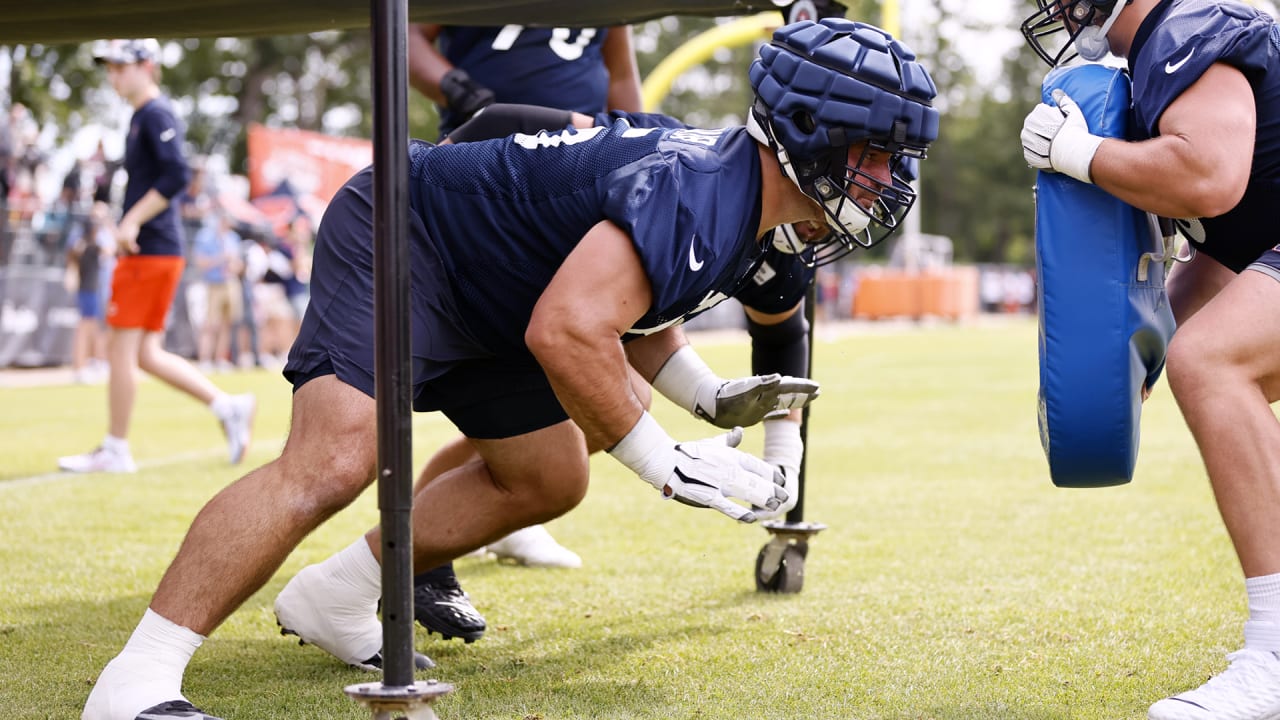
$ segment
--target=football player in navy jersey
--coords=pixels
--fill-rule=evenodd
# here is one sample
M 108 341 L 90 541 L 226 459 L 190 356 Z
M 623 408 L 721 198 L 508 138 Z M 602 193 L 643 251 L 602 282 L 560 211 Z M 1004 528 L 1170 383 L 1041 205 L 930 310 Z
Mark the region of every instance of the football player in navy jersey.
M 701 441 L 677 442 L 647 413 L 633 389 L 627 360 L 642 369 L 659 367 L 679 346 L 675 326 L 729 296 L 755 273 L 771 229 L 798 222 L 827 227 L 830 233 L 780 243 L 819 262 L 887 237 L 915 201 L 908 185 L 892 172 L 903 156 L 922 156 L 937 134 L 934 83 L 910 50 L 877 28 L 837 18 L 782 26 L 750 69 L 755 98 L 747 126 L 713 130 L 638 128 L 620 119 L 611 125 L 441 146 L 415 142 L 409 149 L 411 292 L 414 407 L 443 412 L 468 438 L 480 457 L 430 482 L 414 500 L 414 566 L 432 568 L 525 526 L 557 517 L 575 506 L 586 492 L 589 450 L 604 449 L 666 497 L 749 523 L 789 499 L 776 468 L 735 448 L 742 430 Z M 181 696 L 181 678 L 191 655 L 207 635 L 266 581 L 307 533 L 356 498 L 374 479 L 376 466 L 372 266 L 372 173 L 366 169 L 351 179 L 330 204 L 317 234 L 310 306 L 284 372 L 294 386 L 292 427 L 280 457 L 224 489 L 201 510 L 129 642 L 102 672 L 86 704 L 84 720 L 136 720 L 140 715 L 209 718 Z M 381 665 L 379 530 L 375 529 L 340 552 L 299 572 L 276 597 L 275 610 L 282 627 L 350 664 L 371 670 Z M 482 232 L 487 242 L 463 242 L 469 231 Z
M 1043 59 L 1056 64 L 1077 53 L 1087 60 L 1099 60 L 1109 51 L 1127 60 L 1133 83 L 1134 137 L 1126 141 L 1093 136 L 1075 103 L 1066 95 L 1036 107 L 1026 118 L 1022 135 L 1026 159 L 1032 167 L 1060 172 L 1096 185 L 1137 208 L 1175 220 L 1197 252 L 1191 262 L 1176 267 L 1169 281 L 1170 301 L 1179 326 L 1167 353 L 1169 384 L 1199 448 L 1223 518 L 1244 573 L 1249 607 L 1243 649 L 1230 655 L 1228 668 L 1199 688 L 1156 702 L 1149 710 L 1151 720 L 1258 720 L 1280 718 L 1280 426 L 1270 404 L 1280 398 L 1280 321 L 1273 309 L 1280 304 L 1280 251 L 1271 222 L 1280 203 L 1280 31 L 1270 17 L 1242 3 L 1216 0 L 1128 0 L 1055 2 L 1039 0 L 1040 10 L 1023 24 L 1024 33 Z
M 637 396 L 647 408 L 650 400 L 650 383 L 669 399 L 695 415 L 725 429 L 764 422 L 764 459 L 782 471 L 790 498 L 776 510 L 759 516 L 762 520 L 785 515 L 798 501 L 799 470 L 804 451 L 801 429 L 801 409 L 818 394 L 818 384 L 808 379 L 808 325 L 801 304 L 814 276 L 814 267 L 806 256 L 780 250 L 769 237 L 755 274 L 732 295 L 743 304 L 752 345 L 752 371 L 757 375 L 729 381 L 719 376 L 678 336 L 679 348 L 658 368 L 649 368 L 646 376 L 634 375 L 632 381 Z M 610 124 L 620 116 L 634 127 L 692 128 L 666 115 L 617 112 L 600 113 L 593 117 L 541 107 L 498 105 L 481 109 L 473 119 L 454 131 L 444 142 L 466 142 L 503 137 L 517 131 L 535 132 L 574 125 L 581 128 Z M 474 610 L 448 565 L 415 577 L 415 615 L 421 624 L 445 638 L 461 637 L 468 642 L 478 639 L 484 630 L 483 618 Z M 414 494 L 440 475 L 477 457 L 464 435 L 438 449 L 420 475 Z M 519 531 L 500 542 L 508 545 L 526 531 Z M 806 232 L 803 226 L 786 232 Z M 762 404 L 765 399 L 776 397 L 772 404 Z
M 410 26 L 406 39 L 410 85 L 438 105 L 442 139 L 491 102 L 527 103 L 593 114 L 607 110 L 638 112 L 642 109 L 640 82 L 628 26 L 592 28 L 553 28 L 516 26 L 457 26 L 424 24 Z M 459 583 L 451 563 L 416 574 L 414 581 L 415 619 L 425 628 L 446 638 L 459 637 L 470 643 L 483 635 L 487 624 Z M 528 566 L 572 568 L 581 567 L 581 557 L 559 544 L 541 524 L 534 524 L 487 545 L 483 550 Z M 455 466 L 470 453 L 464 438 L 441 447 L 426 464 L 418 480 L 418 487 Z M 482 237 L 471 235 L 470 242 L 484 241 Z
M 589 114 L 612 109 L 634 112 L 642 110 L 639 75 L 633 50 L 629 25 L 597 28 L 552 28 L 515 25 L 484 27 L 423 24 L 411 26 L 408 40 L 409 74 L 412 86 L 440 107 L 440 137 L 445 137 L 483 107 L 495 102 L 547 106 Z

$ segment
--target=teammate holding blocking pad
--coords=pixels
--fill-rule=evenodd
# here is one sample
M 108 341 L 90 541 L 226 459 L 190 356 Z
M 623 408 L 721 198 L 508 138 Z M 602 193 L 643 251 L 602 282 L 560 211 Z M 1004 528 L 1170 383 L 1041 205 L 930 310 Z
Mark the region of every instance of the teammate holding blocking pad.
M 1136 140 L 1124 141 L 1093 136 L 1073 99 L 1061 94 L 1054 105 L 1040 104 L 1027 116 L 1022 133 L 1025 158 L 1032 167 L 1061 172 L 1099 187 L 1139 209 L 1174 219 L 1198 252 L 1191 262 L 1177 267 L 1169 280 L 1169 297 L 1179 326 L 1165 360 L 1170 386 L 1198 446 L 1244 575 L 1249 607 L 1243 649 L 1228 656 L 1228 668 L 1199 688 L 1154 703 L 1148 713 L 1152 720 L 1273 720 L 1280 717 L 1280 426 L 1270 405 L 1280 398 L 1280 322 L 1274 310 L 1280 303 L 1280 253 L 1273 228 L 1274 211 L 1280 202 L 1280 31 L 1271 18 L 1242 3 L 1209 0 L 1037 0 L 1040 10 L 1023 23 L 1023 34 L 1049 64 L 1064 62 L 1076 51 L 1087 60 L 1099 60 L 1109 51 L 1127 59 L 1132 78 Z
M 579 502 L 586 490 L 588 450 L 602 447 L 665 496 L 749 522 L 788 499 L 772 466 L 732 447 L 740 431 L 704 441 L 676 442 L 643 409 L 631 386 L 627 358 L 656 367 L 677 348 L 673 326 L 724 299 L 753 274 L 771 228 L 808 221 L 830 226 L 817 252 L 871 243 L 890 234 L 915 198 L 891 170 L 903 155 L 921 156 L 938 133 L 933 82 L 908 49 L 871 26 L 833 19 L 781 27 L 751 69 L 756 99 L 748 126 L 711 131 L 638 129 L 621 120 L 604 127 L 437 147 L 417 142 L 409 148 L 410 241 L 415 409 L 442 411 L 470 440 L 480 457 L 430 482 L 414 500 L 414 566 L 431 568 L 529 524 L 556 518 Z M 207 635 L 267 580 L 301 538 L 372 483 L 376 467 L 375 406 L 373 398 L 372 172 L 354 176 L 332 201 L 317 234 L 311 302 L 285 371 L 295 388 L 292 426 L 281 457 L 219 492 L 198 515 L 132 638 L 101 674 L 83 712 L 85 720 L 134 720 L 138 717 L 204 717 L 181 696 L 181 678 L 191 655 Z M 326 561 L 305 568 L 283 589 L 274 606 L 282 626 L 350 664 L 368 668 L 381 665 L 379 531 L 375 529 Z M 448 242 L 478 226 L 488 231 L 488 243 Z

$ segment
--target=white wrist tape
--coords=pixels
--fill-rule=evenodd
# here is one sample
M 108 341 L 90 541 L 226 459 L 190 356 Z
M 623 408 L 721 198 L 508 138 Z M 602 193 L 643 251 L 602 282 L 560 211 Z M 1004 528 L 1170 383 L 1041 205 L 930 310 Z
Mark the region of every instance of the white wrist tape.
M 804 449 L 800 431 L 802 425 L 787 418 L 776 418 L 763 421 L 765 435 L 763 453 L 763 459 L 770 464 L 780 466 L 797 473 L 803 456 Z
M 609 452 L 612 456 L 653 486 L 661 491 L 668 481 L 673 470 L 670 450 L 677 444 L 661 427 L 648 411 L 642 413 L 636 424 Z
M 1051 159 L 1055 168 L 1059 171 L 1080 181 L 1092 184 L 1090 169 L 1093 158 L 1104 138 L 1085 132 L 1061 132 L 1054 141 L 1051 150 Z
M 660 393 L 677 405 L 694 414 L 698 404 L 700 391 L 705 395 L 710 387 L 712 405 L 708 410 L 714 411 L 714 393 L 724 381 L 710 369 L 691 346 L 685 344 L 672 354 L 653 379 L 652 385 Z

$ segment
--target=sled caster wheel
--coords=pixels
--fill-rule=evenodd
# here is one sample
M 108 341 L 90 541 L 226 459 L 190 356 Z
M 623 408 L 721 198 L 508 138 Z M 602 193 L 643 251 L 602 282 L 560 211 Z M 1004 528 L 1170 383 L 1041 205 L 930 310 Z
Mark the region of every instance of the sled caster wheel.
M 795 594 L 800 592 L 803 586 L 805 557 L 807 553 L 807 545 L 793 544 L 784 548 L 776 563 L 769 562 L 772 553 L 770 546 L 766 545 L 760 552 L 757 558 L 755 574 L 757 591 L 765 592 Z
M 809 539 L 827 527 L 821 523 L 810 523 L 766 522 L 762 525 L 773 537 L 761 550 L 755 564 L 756 591 L 793 594 L 801 591 L 804 580 L 804 568 L 809 546 Z

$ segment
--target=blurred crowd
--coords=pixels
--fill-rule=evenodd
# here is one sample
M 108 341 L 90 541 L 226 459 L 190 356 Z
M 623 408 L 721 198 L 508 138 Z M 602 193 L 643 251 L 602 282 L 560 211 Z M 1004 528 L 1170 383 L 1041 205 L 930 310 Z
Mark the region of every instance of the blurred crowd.
M 190 186 L 177 198 L 185 236 L 186 270 L 169 319 L 165 345 L 211 371 L 242 367 L 280 367 L 300 324 L 307 303 L 314 221 L 302 211 L 278 219 L 252 212 L 252 206 L 221 185 L 230 184 L 230 177 L 212 177 L 205 158 L 193 158 Z M 105 378 L 103 319 L 108 303 L 115 258 L 114 220 L 119 217 L 124 178 L 120 159 L 108 157 L 101 142 L 90 156 L 76 159 L 62 177 L 55 197 L 43 198 L 39 188 L 48 185 L 49 159 L 38 147 L 39 128 L 25 107 L 15 102 L 0 124 L 0 270 L 62 268 L 63 302 L 75 306 L 78 317 L 70 360 L 78 382 L 98 382 Z M 20 291 L 12 282 L 9 292 Z

